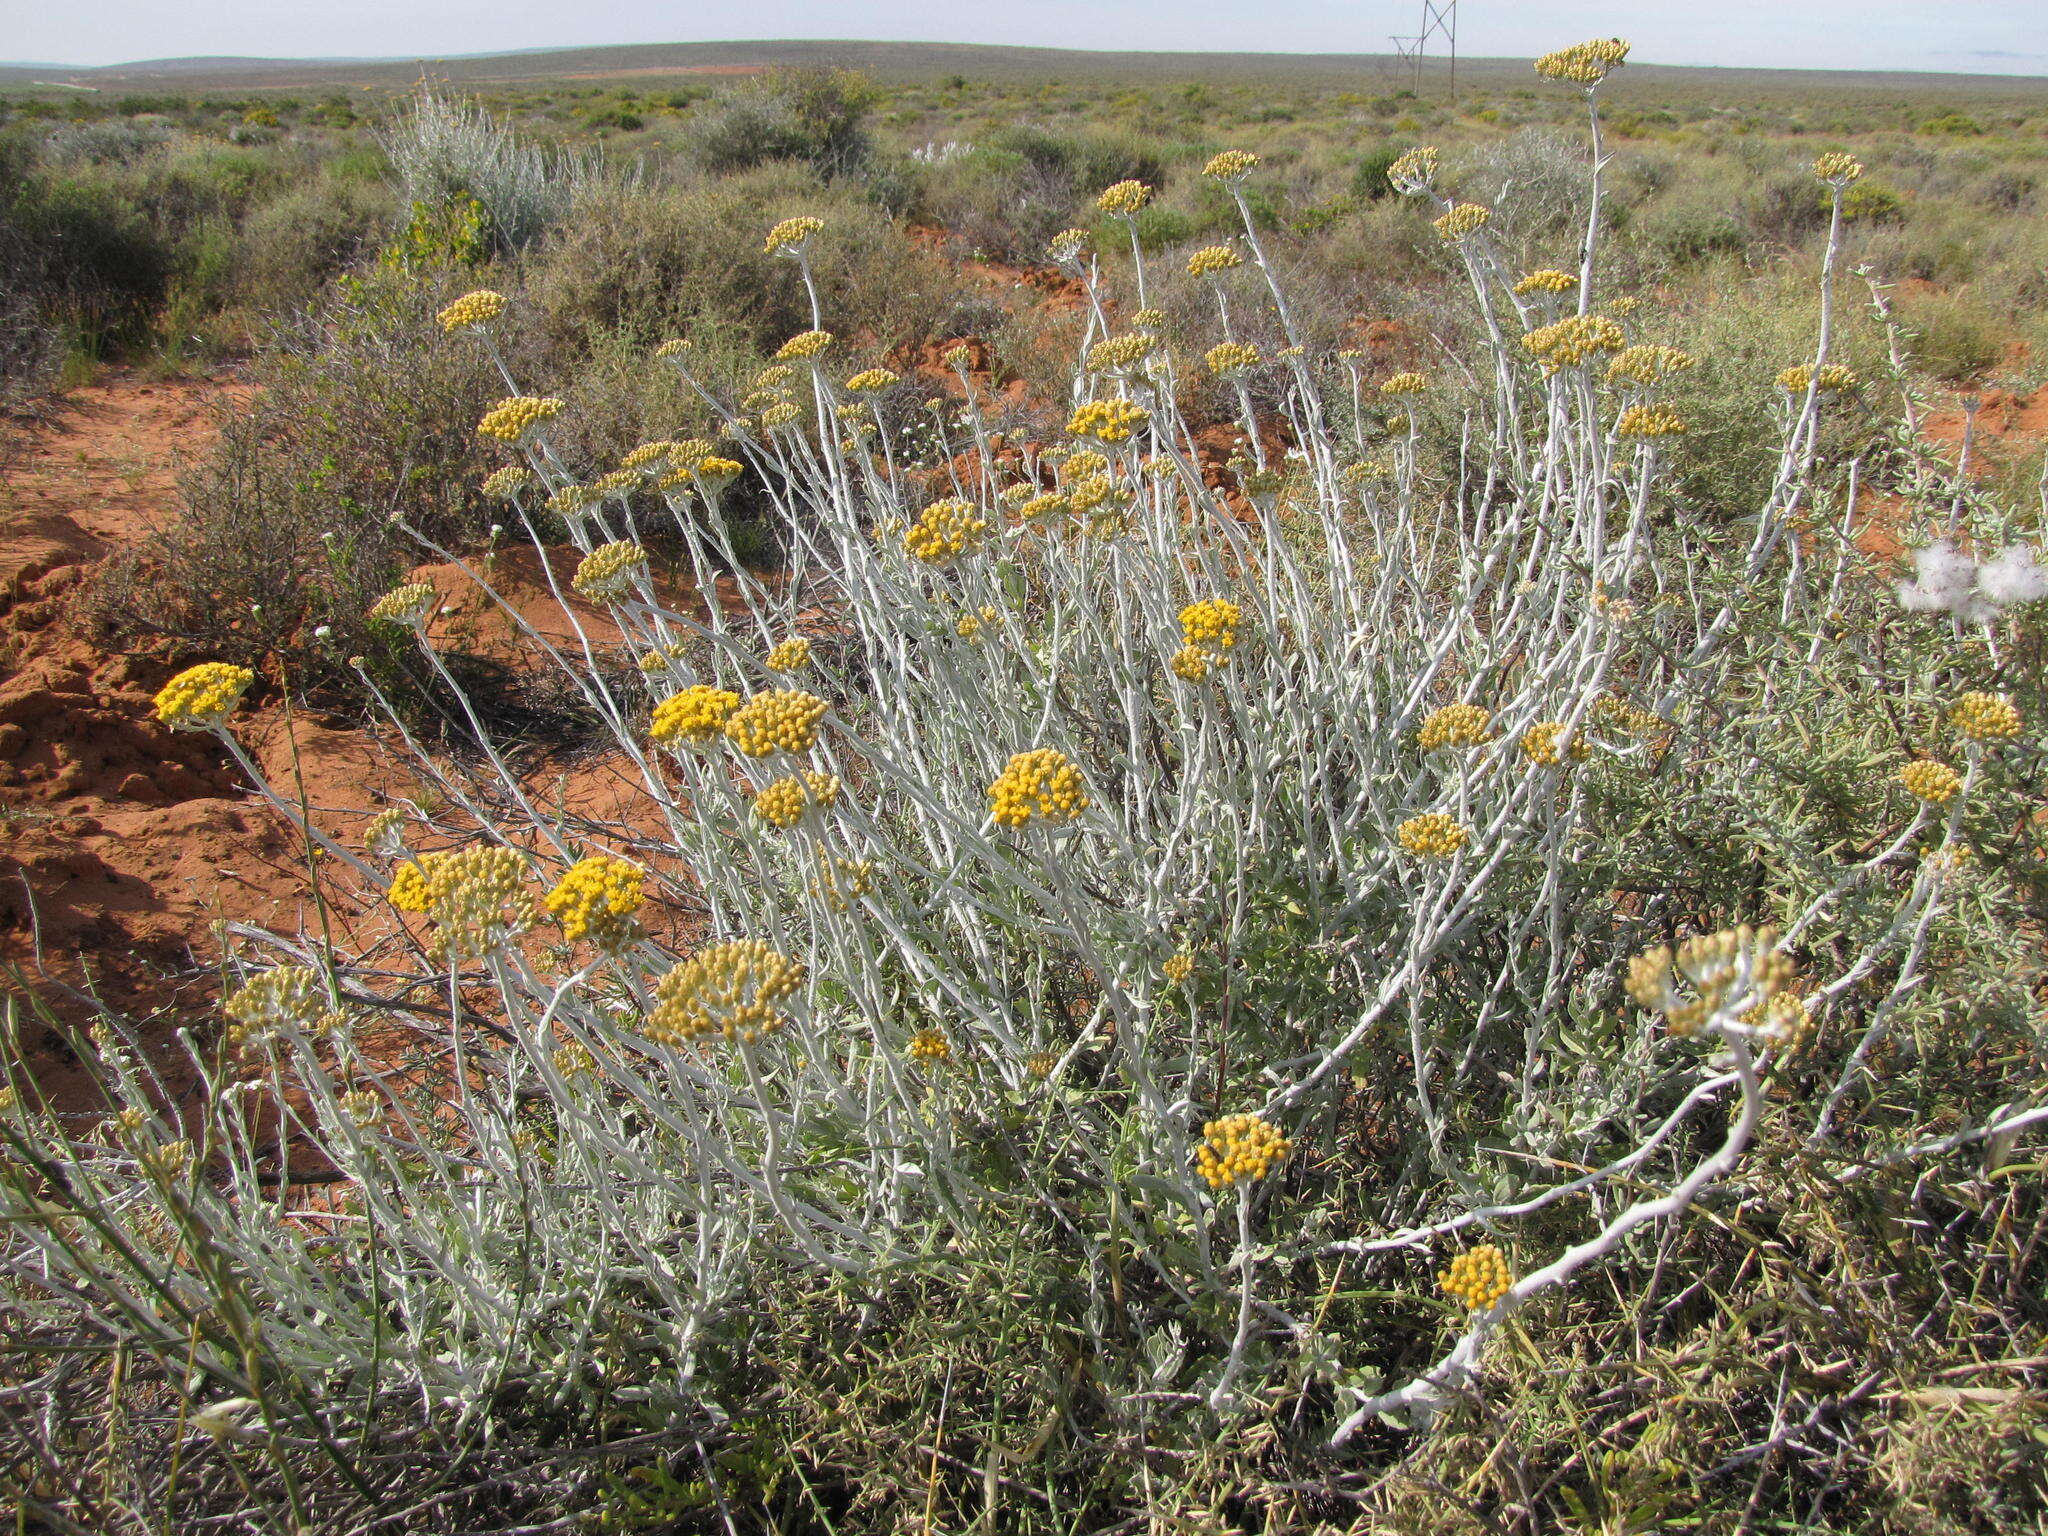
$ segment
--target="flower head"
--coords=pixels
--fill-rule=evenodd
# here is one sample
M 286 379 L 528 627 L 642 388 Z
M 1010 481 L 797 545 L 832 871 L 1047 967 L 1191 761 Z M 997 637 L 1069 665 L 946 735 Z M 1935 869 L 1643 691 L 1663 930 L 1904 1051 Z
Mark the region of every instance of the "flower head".
M 1213 347 L 1205 354 L 1204 363 L 1212 375 L 1219 377 L 1231 377 L 1244 373 L 1257 366 L 1262 359 L 1258 349 L 1254 344 L 1237 342 L 1222 342 Z
M 654 710 L 650 734 L 655 742 L 662 745 L 685 744 L 702 746 L 717 738 L 741 701 L 737 693 L 706 684 L 695 684 L 662 701 Z
M 1492 739 L 1491 717 L 1488 711 L 1472 703 L 1455 703 L 1439 707 L 1425 719 L 1418 732 L 1418 744 L 1425 753 L 1448 747 L 1475 747 Z
M 777 752 L 798 753 L 810 750 L 816 743 L 819 724 L 829 708 L 825 701 L 805 691 L 777 689 L 754 695 L 726 718 L 723 728 L 726 738 L 746 756 L 760 758 Z
M 1810 388 L 1820 393 L 1839 392 L 1854 388 L 1858 381 L 1854 372 L 1845 366 L 1834 364 L 1823 364 L 1817 371 L 1808 364 L 1797 364 L 1786 368 L 1777 375 L 1775 381 L 1778 388 L 1791 394 L 1804 395 Z
M 1191 276 L 1201 278 L 1216 277 L 1225 272 L 1242 266 L 1244 258 L 1234 247 L 1220 245 L 1199 248 L 1189 256 L 1185 268 Z
M 1226 150 L 1215 155 L 1205 164 L 1202 175 L 1225 182 L 1240 180 L 1259 164 L 1259 157 L 1253 153 L 1241 150 Z
M 1514 1282 L 1511 1271 L 1501 1250 L 1496 1245 L 1484 1244 L 1456 1255 L 1438 1281 L 1441 1289 L 1474 1312 L 1490 1311 L 1511 1290 Z
M 1086 357 L 1086 366 L 1093 372 L 1128 372 L 1140 369 L 1159 344 L 1156 337 L 1140 333 L 1131 333 L 1108 338 L 1091 346 Z
M 2012 703 L 2003 696 L 1974 691 L 1963 694 L 1952 708 L 1949 717 L 1950 724 L 1967 739 L 1980 742 L 2004 740 L 2018 737 L 2022 729 L 2022 718 Z
M 1660 344 L 1632 345 L 1611 359 L 1607 371 L 1608 383 L 1649 386 L 1696 366 L 1696 358 L 1680 349 Z
M 779 779 L 762 788 L 755 796 L 752 809 L 754 817 L 777 831 L 788 831 L 816 809 L 828 809 L 835 804 L 843 786 L 836 775 L 823 772 L 806 772 Z
M 908 1043 L 908 1053 L 913 1060 L 928 1065 L 940 1065 L 952 1060 L 953 1050 L 950 1041 L 940 1029 L 927 1027 L 915 1032 Z
M 1529 332 L 1522 337 L 1523 348 L 1541 364 L 1546 375 L 1583 364 L 1598 354 L 1620 352 L 1625 345 L 1625 337 L 1618 323 L 1606 316 L 1572 316 Z
M 1055 235 L 1048 243 L 1047 252 L 1054 261 L 1063 265 L 1074 265 L 1086 250 L 1091 238 L 1089 231 L 1084 229 L 1070 228 Z
M 617 603 L 631 595 L 637 581 L 643 578 L 648 570 L 649 558 L 645 549 L 633 541 L 615 541 L 601 546 L 585 557 L 571 583 L 573 590 L 592 602 Z
M 542 900 L 543 909 L 561 926 L 565 940 L 574 943 L 587 939 L 606 951 L 616 952 L 632 942 L 638 931 L 632 917 L 644 905 L 644 870 L 626 860 L 595 853 L 576 862 Z
M 1545 78 L 1596 87 L 1615 69 L 1625 63 L 1630 45 L 1619 37 L 1592 40 L 1544 55 L 1535 62 L 1535 70 Z
M 484 843 L 460 850 L 426 853 L 396 868 L 386 897 L 398 910 L 427 916 L 438 928 L 431 950 L 438 958 L 450 960 L 487 955 L 530 927 L 536 914 L 523 889 L 527 869 L 523 857 L 512 848 Z
M 1015 754 L 988 790 L 992 818 L 998 826 L 1020 828 L 1035 819 L 1054 826 L 1071 822 L 1091 804 L 1078 768 L 1063 753 L 1051 748 L 1038 748 Z
M 1455 243 L 1465 240 L 1487 224 L 1492 216 L 1489 208 L 1476 203 L 1462 203 L 1454 206 L 1432 223 L 1444 241 Z
M 1632 405 L 1622 412 L 1615 425 L 1615 435 L 1619 438 L 1651 439 L 1685 434 L 1688 424 L 1673 408 L 1664 403 Z
M 1427 189 L 1432 185 L 1439 166 L 1439 153 L 1433 146 L 1422 146 L 1402 153 L 1388 168 L 1388 181 L 1396 190 L 1408 195 L 1414 195 Z
M 1427 387 L 1427 378 L 1418 372 L 1401 372 L 1391 376 L 1380 385 L 1382 395 L 1395 397 L 1422 393 Z
M 1663 945 L 1631 959 L 1625 985 L 1632 998 L 1642 1007 L 1663 1013 L 1672 1034 L 1682 1036 L 1693 1035 L 1705 1027 L 1740 1028 L 1740 1016 L 1765 1003 L 1792 983 L 1796 971 L 1791 957 L 1779 948 L 1776 930 L 1741 927 L 1687 940 L 1675 952 Z
M 1468 845 L 1470 832 L 1447 813 L 1421 813 L 1404 820 L 1396 831 L 1401 847 L 1414 854 L 1429 859 L 1449 859 Z
M 522 443 L 534 430 L 560 413 L 565 406 L 560 399 L 552 397 L 509 397 L 498 402 L 480 419 L 477 429 L 478 435 L 511 445 Z
M 932 503 L 904 534 L 904 547 L 912 557 L 930 566 L 943 566 L 977 548 L 993 526 L 980 509 L 965 500 L 951 498 Z
M 1235 647 L 1242 618 L 1242 606 L 1226 599 L 1208 597 L 1189 604 L 1180 611 L 1179 618 L 1185 645 L 1202 649 L 1221 660 Z
M 1537 269 L 1526 274 L 1514 285 L 1513 290 L 1517 295 L 1526 296 L 1540 293 L 1559 294 L 1570 291 L 1578 286 L 1579 278 L 1572 273 L 1559 269 Z
M 815 329 L 800 333 L 782 344 L 774 356 L 779 361 L 811 360 L 821 355 L 835 342 L 832 333 Z
M 498 318 L 505 310 L 507 302 L 502 294 L 489 290 L 476 290 L 462 296 L 439 312 L 437 318 L 445 332 L 452 333 L 461 329 L 483 326 Z
M 1069 419 L 1067 430 L 1073 436 L 1090 438 L 1111 445 L 1124 443 L 1150 423 L 1150 412 L 1126 400 L 1106 400 L 1087 403 L 1078 408 Z
M 1105 189 L 1097 198 L 1097 207 L 1103 213 L 1127 218 L 1133 216 L 1151 200 L 1151 189 L 1141 181 L 1124 179 Z
M 1238 1183 L 1251 1184 L 1265 1178 L 1292 1153 L 1292 1144 L 1278 1129 L 1256 1114 L 1233 1114 L 1204 1124 L 1203 1140 L 1196 1150 L 1197 1171 L 1213 1190 L 1220 1191 Z
M 813 216 L 797 216 L 780 221 L 769 231 L 763 251 L 768 254 L 788 253 L 797 254 L 810 238 L 822 230 L 825 221 Z
M 1838 151 L 1825 153 L 1817 157 L 1813 165 L 1814 174 L 1822 181 L 1838 188 L 1845 187 L 1860 178 L 1864 172 L 1864 166 L 1848 153 Z
M 888 369 L 876 367 L 857 373 L 846 380 L 844 387 L 850 393 L 872 393 L 887 389 L 900 382 L 900 376 Z
M 802 669 L 809 663 L 811 656 L 811 643 L 808 638 L 795 637 L 780 642 L 770 650 L 764 662 L 765 667 L 772 672 L 789 672 Z
M 177 674 L 158 691 L 153 700 L 157 720 L 175 730 L 217 729 L 222 726 L 256 678 L 253 670 L 225 662 L 200 663 Z
M 1955 769 L 1935 760 L 1921 759 L 1902 764 L 1898 771 L 1899 782 L 1916 798 L 1933 805 L 1944 805 L 1951 801 L 1961 789 L 1962 779 Z
M 656 986 L 657 1005 L 647 1016 L 643 1032 L 658 1044 L 683 1045 L 713 1034 L 750 1044 L 778 1030 L 786 1019 L 778 1005 L 802 987 L 807 968 L 774 949 L 764 941 L 748 939 L 713 943 L 663 976 Z

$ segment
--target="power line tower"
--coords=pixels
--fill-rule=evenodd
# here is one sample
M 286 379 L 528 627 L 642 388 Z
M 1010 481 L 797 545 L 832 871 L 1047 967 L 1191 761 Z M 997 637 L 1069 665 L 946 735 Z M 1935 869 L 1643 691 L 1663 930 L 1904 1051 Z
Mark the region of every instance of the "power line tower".
M 1432 38 L 1440 40 L 1448 57 L 1450 91 L 1455 94 L 1456 82 L 1458 0 L 1422 0 L 1419 30 L 1415 35 L 1390 37 L 1399 62 L 1407 65 L 1413 82 L 1412 87 L 1419 95 L 1428 48 Z

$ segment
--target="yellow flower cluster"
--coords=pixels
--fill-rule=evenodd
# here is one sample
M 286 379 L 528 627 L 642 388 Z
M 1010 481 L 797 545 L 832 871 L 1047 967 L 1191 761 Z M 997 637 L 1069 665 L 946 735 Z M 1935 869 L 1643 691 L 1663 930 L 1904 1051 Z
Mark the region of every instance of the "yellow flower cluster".
M 1164 311 L 1154 308 L 1147 308 L 1134 311 L 1130 321 L 1137 329 L 1149 332 L 1156 332 L 1164 328 L 1167 318 Z
M 1898 779 L 1914 797 L 1934 805 L 1946 805 L 1961 789 L 1962 779 L 1955 769 L 1938 761 L 1923 759 L 1903 764 L 1898 771 Z
M 1447 747 L 1471 747 L 1480 745 L 1491 739 L 1491 715 L 1484 709 L 1471 703 L 1456 703 L 1440 707 L 1427 716 L 1419 730 L 1417 743 L 1425 753 Z
M 222 726 L 256 678 L 253 670 L 227 663 L 209 662 L 196 665 L 177 674 L 158 691 L 153 701 L 157 720 L 175 730 L 215 729 Z
M 423 625 L 436 611 L 440 601 L 438 591 L 428 582 L 405 583 L 384 594 L 369 608 L 367 616 L 371 621 L 410 626 Z
M 1035 1081 L 1041 1082 L 1050 1077 L 1058 1064 L 1058 1057 L 1051 1051 L 1040 1051 L 1034 1053 L 1026 1059 L 1025 1068 L 1028 1075 Z
M 397 867 L 387 894 L 391 904 L 401 911 L 428 916 L 440 929 L 433 949 L 438 958 L 460 958 L 463 954 L 482 955 L 530 927 L 534 917 L 533 905 L 521 893 L 527 867 L 517 851 L 498 845 L 479 845 L 461 850 L 427 853 Z
M 1401 847 L 1410 852 L 1426 858 L 1447 859 L 1454 856 L 1467 845 L 1470 839 L 1469 831 L 1448 814 L 1434 812 L 1417 815 L 1404 820 L 1396 831 Z
M 700 488 L 707 497 L 714 497 L 739 477 L 744 468 L 738 461 L 708 454 L 693 465 L 690 472 Z
M 755 796 L 752 809 L 754 817 L 777 830 L 788 830 L 802 820 L 813 807 L 829 808 L 835 804 L 842 787 L 838 776 L 823 772 L 807 772 L 777 780 L 761 789 Z
M 819 859 L 819 872 L 810 885 L 811 892 L 834 910 L 843 912 L 849 909 L 851 902 L 868 894 L 872 887 L 872 861 L 829 856 L 821 853 Z
M 1066 429 L 1073 436 L 1089 438 L 1111 445 L 1124 443 L 1150 423 L 1150 413 L 1142 407 L 1125 400 L 1093 401 L 1078 408 L 1070 418 Z
M 234 1024 L 226 1033 L 226 1043 L 237 1052 L 247 1050 L 279 1028 L 307 1028 L 327 1010 L 328 994 L 319 972 L 303 966 L 279 966 L 252 979 L 223 1001 L 223 1011 Z
M 404 850 L 405 827 L 407 818 L 404 808 L 393 805 L 375 816 L 364 826 L 362 839 L 365 850 L 378 858 L 395 857 Z
M 1687 430 L 1687 422 L 1668 404 L 1657 403 L 1631 406 L 1622 413 L 1616 423 L 1615 434 L 1621 438 L 1655 438 L 1685 434 Z
M 775 354 L 777 361 L 809 360 L 820 356 L 833 344 L 834 338 L 830 332 L 816 329 L 800 333 L 783 343 Z
M 854 374 L 845 383 L 845 390 L 854 393 L 872 393 L 887 389 L 900 381 L 900 376 L 888 369 L 877 367 Z
M 1044 493 L 1032 496 L 1020 502 L 1015 509 L 1019 518 L 1028 521 L 1043 521 L 1073 510 L 1067 496 L 1057 493 Z
M 1124 179 L 1105 189 L 1097 198 L 1097 207 L 1102 213 L 1129 218 L 1140 210 L 1150 201 L 1151 189 L 1141 181 Z M 1060 237 L 1054 237 L 1056 246 Z
M 1779 949 L 1776 929 L 1742 927 L 1684 941 L 1675 953 L 1665 945 L 1631 959 L 1625 985 L 1632 998 L 1644 1008 L 1663 1013 L 1673 1035 L 1693 1035 L 1717 1013 L 1744 1010 L 1765 1004 L 1794 980 L 1794 961 Z
M 1220 658 L 1196 646 L 1185 645 L 1174 652 L 1169 661 L 1169 668 L 1175 676 L 1192 683 L 1202 682 L 1219 663 Z
M 498 318 L 505 310 L 507 302 L 502 294 L 489 290 L 476 290 L 462 296 L 439 312 L 437 318 L 444 331 L 450 333 L 469 327 L 481 327 Z
M 1178 615 L 1185 644 L 1215 654 L 1220 661 L 1237 644 L 1238 628 L 1242 621 L 1242 607 L 1236 603 L 1222 598 L 1206 598 L 1185 606 Z
M 989 789 L 992 819 L 1001 827 L 1022 828 L 1034 818 L 1050 824 L 1066 824 L 1078 817 L 1091 803 L 1078 768 L 1062 753 L 1052 748 L 1039 748 L 1015 754 Z
M 1060 469 L 1063 478 L 1070 482 L 1075 482 L 1106 474 L 1110 466 L 1110 460 L 1103 454 L 1092 449 L 1068 450 Z
M 667 745 L 679 742 L 700 746 L 707 744 L 718 736 L 740 703 L 738 693 L 706 684 L 695 684 L 661 702 L 654 710 L 650 734 L 655 743 Z
M 816 743 L 819 725 L 829 707 L 824 700 L 804 691 L 775 689 L 753 696 L 728 716 L 723 727 L 725 736 L 746 756 L 760 758 L 778 752 L 798 753 L 810 750 Z
M 1229 246 L 1217 245 L 1198 249 L 1189 256 L 1186 263 L 1186 269 L 1189 275 L 1199 278 L 1213 277 L 1243 265 L 1243 256 L 1235 249 Z
M 1612 359 L 1607 370 L 1607 382 L 1650 386 L 1677 373 L 1693 368 L 1697 359 L 1680 349 L 1660 344 L 1642 344 L 1629 347 Z
M 477 435 L 514 445 L 520 443 L 538 427 L 560 413 L 564 406 L 560 399 L 552 397 L 509 397 L 500 401 L 484 414 L 477 427 Z
M 601 501 L 601 495 L 593 487 L 577 484 L 569 484 L 561 487 L 549 496 L 545 504 L 548 509 L 567 520 L 587 513 Z
M 991 525 L 979 508 L 964 500 L 953 498 L 932 503 L 904 534 L 904 546 L 912 557 L 930 566 L 943 566 L 974 549 L 991 530 Z
M 681 356 L 690 349 L 690 344 L 686 339 L 672 338 L 659 344 L 652 355 L 660 359 L 673 359 Z
M 498 499 L 511 500 L 534 483 L 534 476 L 526 467 L 517 464 L 503 466 L 485 477 L 480 488 L 485 495 Z
M 632 593 L 636 581 L 648 570 L 649 558 L 645 549 L 633 541 L 615 541 L 596 548 L 582 560 L 571 584 L 574 591 L 593 602 L 613 603 L 623 600 Z
M 1202 1144 L 1196 1149 L 1197 1170 L 1211 1189 L 1219 1191 L 1238 1183 L 1252 1183 L 1267 1177 L 1292 1151 L 1292 1143 L 1273 1126 L 1256 1114 L 1233 1114 L 1204 1124 Z
M 1855 387 L 1858 381 L 1854 372 L 1845 366 L 1825 363 L 1818 371 L 1817 384 L 1815 371 L 1810 365 L 1800 364 L 1786 368 L 1777 375 L 1775 382 L 1779 388 L 1793 394 L 1804 395 L 1811 386 L 1823 393 L 1844 391 Z
M 1864 174 L 1864 166 L 1848 153 L 1838 151 L 1825 153 L 1816 158 L 1813 167 L 1814 174 L 1823 181 L 1836 186 L 1845 186 L 1859 179 Z
M 1228 181 L 1239 178 L 1249 173 L 1259 162 L 1259 157 L 1253 153 L 1241 150 L 1226 150 L 1215 155 L 1205 165 L 1202 174 L 1207 177 Z
M 759 419 L 762 427 L 771 431 L 794 425 L 802 414 L 796 403 L 788 400 L 782 400 L 766 407 L 761 411 Z
M 711 1034 L 750 1043 L 775 1032 L 786 1020 L 778 1005 L 802 987 L 806 968 L 759 940 L 731 940 L 710 945 L 663 976 L 656 986 L 657 1005 L 647 1017 L 644 1033 L 659 1044 L 684 1045 Z
M 1242 373 L 1256 367 L 1262 359 L 1258 349 L 1254 344 L 1237 342 L 1222 342 L 1208 350 L 1204 358 L 1205 366 L 1214 377 L 1227 377 Z
M 930 1065 L 942 1064 L 951 1060 L 953 1053 L 951 1043 L 945 1034 L 936 1028 L 926 1027 L 915 1032 L 908 1043 L 908 1054 L 916 1061 Z
M 780 221 L 769 231 L 764 248 L 764 253 L 773 254 L 801 246 L 824 227 L 824 220 L 814 216 L 797 216 Z
M 1514 1279 L 1502 1251 L 1495 1245 L 1485 1244 L 1456 1255 L 1438 1281 L 1442 1290 L 1473 1312 L 1490 1311 L 1512 1288 Z
M 1514 286 L 1513 291 L 1518 295 L 1526 296 L 1538 293 L 1560 294 L 1578 287 L 1579 278 L 1573 274 L 1560 269 L 1538 269 L 1525 274 Z
M 797 637 L 780 642 L 769 651 L 764 663 L 768 671 L 781 673 L 799 670 L 808 665 L 811 658 L 811 643 L 808 638 Z
M 1560 738 L 1564 730 L 1563 722 L 1534 722 L 1525 732 L 1520 741 L 1521 750 L 1532 765 L 1548 767 L 1558 766 L 1563 762 L 1564 750 L 1560 746 Z M 1590 747 L 1582 734 L 1575 734 L 1569 748 L 1569 755 L 1575 761 L 1583 760 L 1590 753 Z
M 543 906 L 561 927 L 565 939 L 573 944 L 587 939 L 608 952 L 623 949 L 638 933 L 632 918 L 644 903 L 644 870 L 626 860 L 595 853 L 579 860 L 543 898 Z
M 1089 370 L 1099 372 L 1131 371 L 1141 366 L 1157 345 L 1157 337 L 1138 333 L 1131 333 L 1108 338 L 1091 346 L 1085 359 Z
M 2011 702 L 2002 696 L 1973 691 L 1963 694 L 1950 711 L 1949 723 L 1966 738 L 1975 741 L 2011 739 L 2020 735 L 2022 727 L 2021 717 Z
M 1433 180 L 1439 165 L 1438 151 L 1432 146 L 1421 146 L 1403 153 L 1389 166 L 1387 175 L 1390 184 L 1402 192 L 1413 192 L 1428 186 Z
M 986 627 L 992 625 L 997 621 L 999 610 L 991 605 L 983 605 L 978 612 L 963 613 L 955 622 L 955 633 L 962 639 L 972 641 L 978 639 Z
M 1490 221 L 1490 209 L 1477 203 L 1457 204 L 1433 222 L 1433 226 L 1446 241 L 1455 243 L 1470 237 Z
M 1422 393 L 1427 387 L 1427 379 L 1423 374 L 1415 372 L 1401 372 L 1391 376 L 1381 384 L 1380 391 L 1384 396 L 1397 397 Z
M 1533 330 L 1521 337 L 1524 349 L 1540 362 L 1546 374 L 1552 374 L 1564 368 L 1583 364 L 1598 354 L 1620 352 L 1626 343 L 1619 323 L 1605 316 L 1569 316 L 1555 323 Z
M 654 441 L 638 445 L 623 456 L 620 462 L 620 471 L 637 472 L 657 468 L 666 462 L 676 445 L 669 441 Z
M 1048 243 L 1047 252 L 1056 262 L 1069 263 L 1076 261 L 1086 249 L 1090 240 L 1090 232 L 1084 229 L 1070 228 L 1055 235 Z
M 1545 78 L 1591 86 L 1600 84 L 1611 71 L 1625 64 L 1630 45 L 1619 37 L 1588 41 L 1544 55 L 1535 62 L 1535 70 Z
M 1168 981 L 1176 985 L 1185 984 L 1192 977 L 1195 967 L 1194 955 L 1183 949 L 1170 956 L 1161 964 L 1162 973 Z

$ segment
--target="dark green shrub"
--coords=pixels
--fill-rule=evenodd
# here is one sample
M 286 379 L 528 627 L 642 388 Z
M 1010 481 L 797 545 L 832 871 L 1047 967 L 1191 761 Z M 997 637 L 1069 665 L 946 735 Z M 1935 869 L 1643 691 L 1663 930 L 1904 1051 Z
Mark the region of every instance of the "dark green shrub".
M 714 174 L 735 174 L 778 161 L 802 161 L 827 178 L 855 172 L 871 150 L 864 123 L 876 97 L 872 87 L 861 76 L 840 69 L 779 70 L 742 84 L 699 107 L 691 121 L 690 137 L 696 160 Z
M 1405 151 L 1399 146 L 1389 144 L 1377 147 L 1361 157 L 1356 166 L 1352 179 L 1351 190 L 1354 196 L 1362 200 L 1375 201 L 1393 194 L 1394 190 L 1389 179 L 1390 169 Z

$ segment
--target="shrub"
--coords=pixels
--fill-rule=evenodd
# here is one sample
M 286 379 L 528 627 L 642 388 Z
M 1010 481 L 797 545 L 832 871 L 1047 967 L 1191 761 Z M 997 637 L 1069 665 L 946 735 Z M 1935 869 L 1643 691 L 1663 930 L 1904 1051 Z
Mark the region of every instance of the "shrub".
M 801 161 L 826 179 L 858 171 L 871 150 L 864 122 L 876 99 L 873 89 L 859 74 L 833 69 L 775 70 L 761 78 L 746 82 L 695 108 L 690 121 L 690 140 L 695 157 L 708 172 L 728 174 L 753 170 L 777 161 Z
M 1980 377 L 1999 362 L 2003 354 L 2004 327 L 1981 303 L 1968 295 L 1936 294 L 1918 298 L 1901 310 L 1909 333 L 1909 350 L 1914 361 L 1934 377 L 1950 383 L 1964 383 Z

